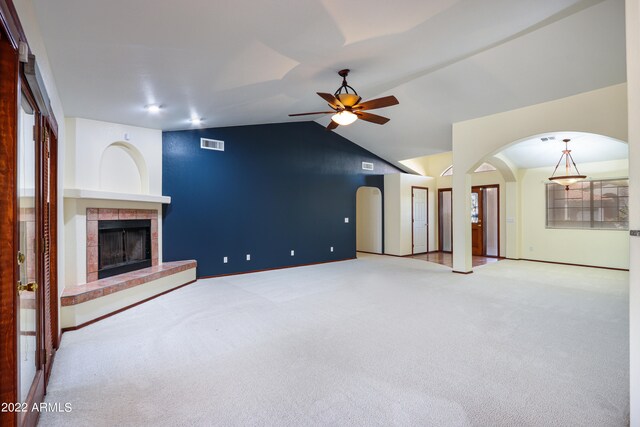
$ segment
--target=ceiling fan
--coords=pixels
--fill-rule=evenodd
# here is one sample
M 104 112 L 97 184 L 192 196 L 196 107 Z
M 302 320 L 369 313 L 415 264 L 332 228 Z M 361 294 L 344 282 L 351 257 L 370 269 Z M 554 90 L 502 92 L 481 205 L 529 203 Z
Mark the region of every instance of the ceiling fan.
M 387 123 L 390 119 L 378 115 L 365 112 L 367 110 L 382 108 L 399 104 L 399 101 L 393 96 L 387 96 L 360 103 L 361 98 L 353 88 L 347 84 L 346 78 L 349 73 L 350 69 L 343 69 L 337 73 L 343 78 L 341 86 L 336 90 L 334 94 L 317 92 L 317 94 L 325 100 L 332 109 L 332 111 L 327 111 L 303 113 L 289 114 L 290 117 L 298 116 L 324 114 L 333 114 L 331 121 L 326 129 L 331 131 L 341 125 L 346 126 L 359 119 L 381 125 Z

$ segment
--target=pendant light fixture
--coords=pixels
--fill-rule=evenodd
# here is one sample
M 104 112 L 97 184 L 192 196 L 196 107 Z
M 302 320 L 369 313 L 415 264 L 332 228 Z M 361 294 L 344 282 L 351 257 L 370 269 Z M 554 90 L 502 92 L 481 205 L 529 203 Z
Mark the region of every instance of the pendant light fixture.
M 581 175 L 571 155 L 571 150 L 568 149 L 568 143 L 571 139 L 564 139 L 565 147 L 552 175 L 549 179 L 557 184 L 565 186 L 565 190 L 569 191 L 569 185 L 571 185 L 587 178 L 587 175 Z M 557 170 L 564 157 L 565 161 L 565 175 L 559 176 L 555 176 Z M 575 171 L 575 174 L 572 173 L 571 165 Z

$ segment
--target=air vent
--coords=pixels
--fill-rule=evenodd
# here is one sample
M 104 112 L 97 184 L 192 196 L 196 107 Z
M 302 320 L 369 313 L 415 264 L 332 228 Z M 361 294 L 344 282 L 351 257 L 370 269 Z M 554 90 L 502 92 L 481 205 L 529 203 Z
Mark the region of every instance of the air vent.
M 365 170 L 374 170 L 374 164 L 369 162 L 362 162 L 362 169 Z
M 555 140 L 555 137 L 554 136 L 551 136 L 547 137 L 543 137 L 539 139 L 544 142 L 551 141 Z
M 224 141 L 217 140 L 211 139 L 201 138 L 201 148 L 206 149 L 220 151 L 224 151 Z

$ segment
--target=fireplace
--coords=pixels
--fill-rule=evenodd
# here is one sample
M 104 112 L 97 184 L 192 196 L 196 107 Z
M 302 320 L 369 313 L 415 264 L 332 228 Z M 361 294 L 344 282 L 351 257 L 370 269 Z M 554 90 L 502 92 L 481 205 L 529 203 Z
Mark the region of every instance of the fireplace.
M 152 266 L 151 220 L 147 219 L 136 219 L 132 220 L 98 220 L 98 279 L 104 278 L 144 268 Z
M 150 267 L 159 265 L 158 224 L 158 210 L 144 209 L 94 208 L 86 208 L 86 283 L 90 283 L 103 278 L 140 268 L 145 268 L 145 264 L 137 264 L 141 251 L 146 256 L 150 250 L 151 262 Z M 136 237 L 135 233 L 128 237 L 126 242 L 122 238 L 123 228 L 120 228 L 118 239 L 115 231 L 118 227 L 118 222 L 125 225 L 125 233 L 127 233 L 128 224 L 132 224 L 132 228 L 148 227 L 150 222 L 150 244 L 148 239 L 142 237 L 143 243 L 138 244 L 128 243 L 129 246 L 135 246 L 129 249 L 129 256 L 124 252 L 127 247 L 127 243 L 131 238 Z M 106 262 L 100 262 L 99 242 L 100 244 L 99 229 L 112 230 L 108 238 L 106 231 L 104 239 L 111 239 L 113 245 L 120 245 L 120 251 L 115 250 L 116 254 L 109 255 L 105 252 Z M 134 261 L 129 270 L 125 269 L 118 270 L 109 268 L 110 274 L 99 274 L 100 264 L 106 265 L 122 264 Z M 147 220 L 147 222 L 138 222 L 141 220 Z M 150 266 L 146 263 L 146 267 Z

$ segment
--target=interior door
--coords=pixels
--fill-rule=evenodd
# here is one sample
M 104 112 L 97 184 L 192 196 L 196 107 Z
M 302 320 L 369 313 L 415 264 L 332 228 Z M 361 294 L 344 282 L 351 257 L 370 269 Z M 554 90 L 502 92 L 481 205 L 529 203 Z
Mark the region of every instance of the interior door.
M 428 225 L 427 220 L 427 196 L 428 188 L 412 187 L 412 213 L 413 235 L 413 254 L 428 253 L 428 247 L 427 240 L 428 236 L 427 229 Z
M 452 189 L 439 189 L 438 206 L 439 241 L 439 249 L 441 252 L 445 252 L 452 253 Z
M 31 409 L 34 402 L 39 402 L 42 398 L 44 383 L 41 358 L 42 342 L 41 322 L 42 318 L 42 290 L 38 285 L 41 269 L 38 253 L 39 221 L 39 198 L 37 166 L 36 123 L 37 114 L 33 102 L 23 93 L 19 110 L 17 156 L 18 252 L 15 259 L 18 264 L 17 290 L 18 294 L 18 329 L 18 399 L 27 409 Z M 38 414 L 28 412 L 21 412 L 19 424 L 34 424 Z
M 483 189 L 480 187 L 472 187 L 471 196 L 471 218 L 472 240 L 472 255 L 484 255 L 484 243 L 483 222 L 484 224 Z

